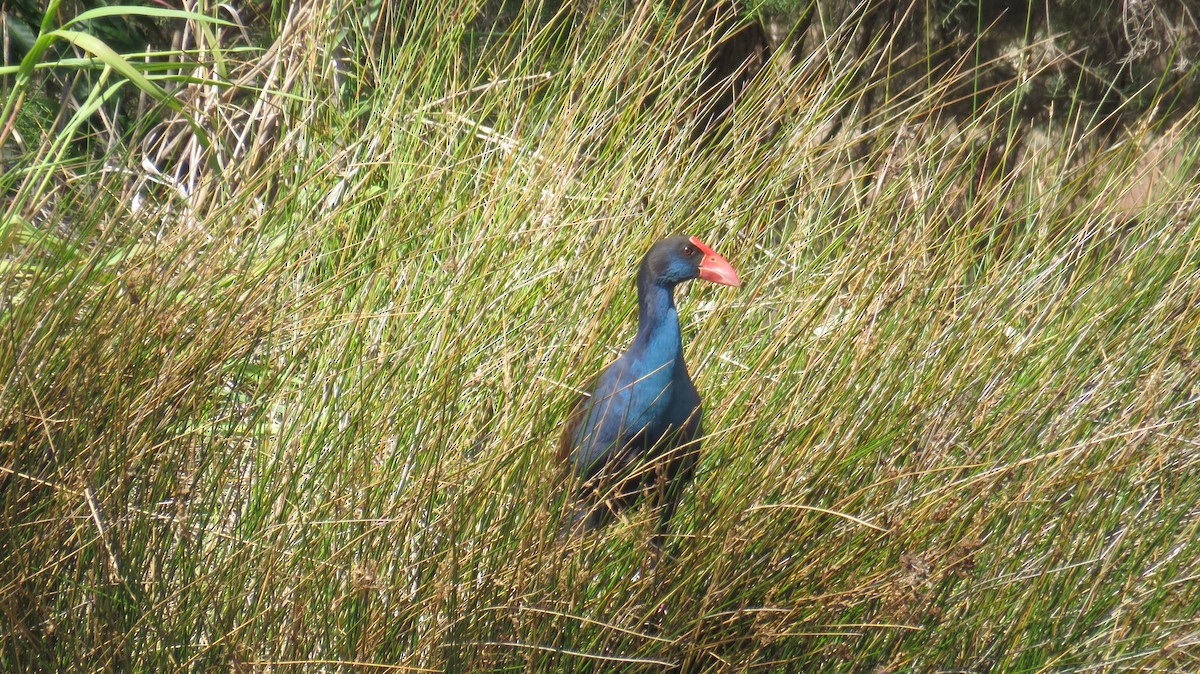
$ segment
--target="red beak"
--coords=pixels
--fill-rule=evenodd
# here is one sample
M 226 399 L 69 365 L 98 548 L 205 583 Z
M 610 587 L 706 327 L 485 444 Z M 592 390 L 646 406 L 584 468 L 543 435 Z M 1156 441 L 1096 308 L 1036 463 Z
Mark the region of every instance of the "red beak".
M 736 272 L 730 263 L 696 237 L 692 236 L 689 241 L 705 255 L 699 267 L 699 278 L 720 284 L 736 287 L 740 286 L 741 282 Z

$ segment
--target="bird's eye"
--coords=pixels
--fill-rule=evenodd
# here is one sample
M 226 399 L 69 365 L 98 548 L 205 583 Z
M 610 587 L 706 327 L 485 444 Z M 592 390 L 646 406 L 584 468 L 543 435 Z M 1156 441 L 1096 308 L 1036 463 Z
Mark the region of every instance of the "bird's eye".
M 689 245 L 684 245 L 681 251 L 684 255 L 690 257 L 695 253 L 695 249 Z

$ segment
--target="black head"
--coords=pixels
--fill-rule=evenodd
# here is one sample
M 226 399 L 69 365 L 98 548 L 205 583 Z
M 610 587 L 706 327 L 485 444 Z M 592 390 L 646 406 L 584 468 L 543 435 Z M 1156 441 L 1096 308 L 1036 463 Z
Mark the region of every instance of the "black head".
M 652 246 L 643 259 L 639 271 L 639 281 L 670 287 L 687 280 L 699 278 L 734 287 L 740 286 L 740 280 L 735 270 L 726 260 L 694 236 L 673 236 L 658 241 Z

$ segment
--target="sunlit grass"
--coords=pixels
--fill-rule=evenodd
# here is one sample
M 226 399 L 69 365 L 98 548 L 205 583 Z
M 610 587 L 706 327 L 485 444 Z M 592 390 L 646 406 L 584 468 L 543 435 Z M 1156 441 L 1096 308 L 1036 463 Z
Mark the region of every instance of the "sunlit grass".
M 204 162 L 146 170 L 135 148 L 101 166 L 37 165 L 42 184 L 13 181 L 1 278 L 0 593 L 3 669 L 239 670 L 582 671 L 685 669 L 699 671 L 1189 671 L 1200 654 L 1200 423 L 1200 290 L 1194 117 L 1169 127 L 1148 125 L 1104 153 L 1086 134 L 1026 153 L 997 170 L 979 139 L 1009 132 L 983 121 L 936 126 L 937 97 L 889 106 L 834 134 L 830 123 L 856 95 L 845 72 L 815 81 L 806 66 L 762 80 L 708 144 L 692 142 L 707 34 L 684 34 L 674 17 L 579 9 L 575 42 L 561 44 L 531 16 L 480 42 L 462 11 L 413 11 L 392 50 L 364 49 L 363 90 L 337 89 L 325 48 L 340 24 L 317 10 L 293 21 L 254 86 L 263 106 L 229 95 L 208 136 L 227 144 L 220 177 Z M 635 316 L 633 268 L 653 239 L 680 231 L 699 235 L 734 263 L 746 283 L 738 292 L 697 283 L 680 293 L 686 354 L 706 404 L 704 458 L 671 528 L 670 557 L 650 566 L 653 517 L 642 509 L 585 540 L 558 540 L 561 495 L 552 444 L 576 392 L 632 338 Z M 1117 201 L 1146 171 L 1138 148 L 1167 147 L 1154 200 Z M 257 153 L 233 150 L 242 129 L 255 133 Z

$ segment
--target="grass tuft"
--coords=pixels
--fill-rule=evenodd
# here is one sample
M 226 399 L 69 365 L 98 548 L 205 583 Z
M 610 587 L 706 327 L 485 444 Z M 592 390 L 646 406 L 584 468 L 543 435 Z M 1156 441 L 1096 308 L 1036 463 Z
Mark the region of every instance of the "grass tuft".
M 966 120 L 947 114 L 949 83 L 865 107 L 859 76 L 875 63 L 806 63 L 763 72 L 716 131 L 706 131 L 705 53 L 725 34 L 676 11 L 626 11 L 610 3 L 567 4 L 557 16 L 523 8 L 501 31 L 479 31 L 477 2 L 364 20 L 318 2 L 279 18 L 274 40 L 254 61 L 213 37 L 218 21 L 193 17 L 199 66 L 171 89 L 177 111 L 98 158 L 61 152 L 89 129 L 85 112 L 0 180 L 4 211 L 0 244 L 0 668 L 125 670 L 652 671 L 1184 671 L 1200 658 L 1200 262 L 1195 113 L 1127 125 L 1119 138 L 1079 109 L 1065 112 L 1069 124 L 1036 127 L 1013 116 L 1018 102 L 997 98 Z M 704 458 L 672 526 L 671 558 L 649 565 L 653 515 L 640 509 L 585 541 L 557 540 L 563 505 L 551 446 L 576 391 L 629 341 L 636 310 L 631 270 L 652 240 L 677 231 L 699 234 L 732 261 L 747 283 L 735 293 L 694 284 L 680 294 L 686 354 L 706 404 Z

